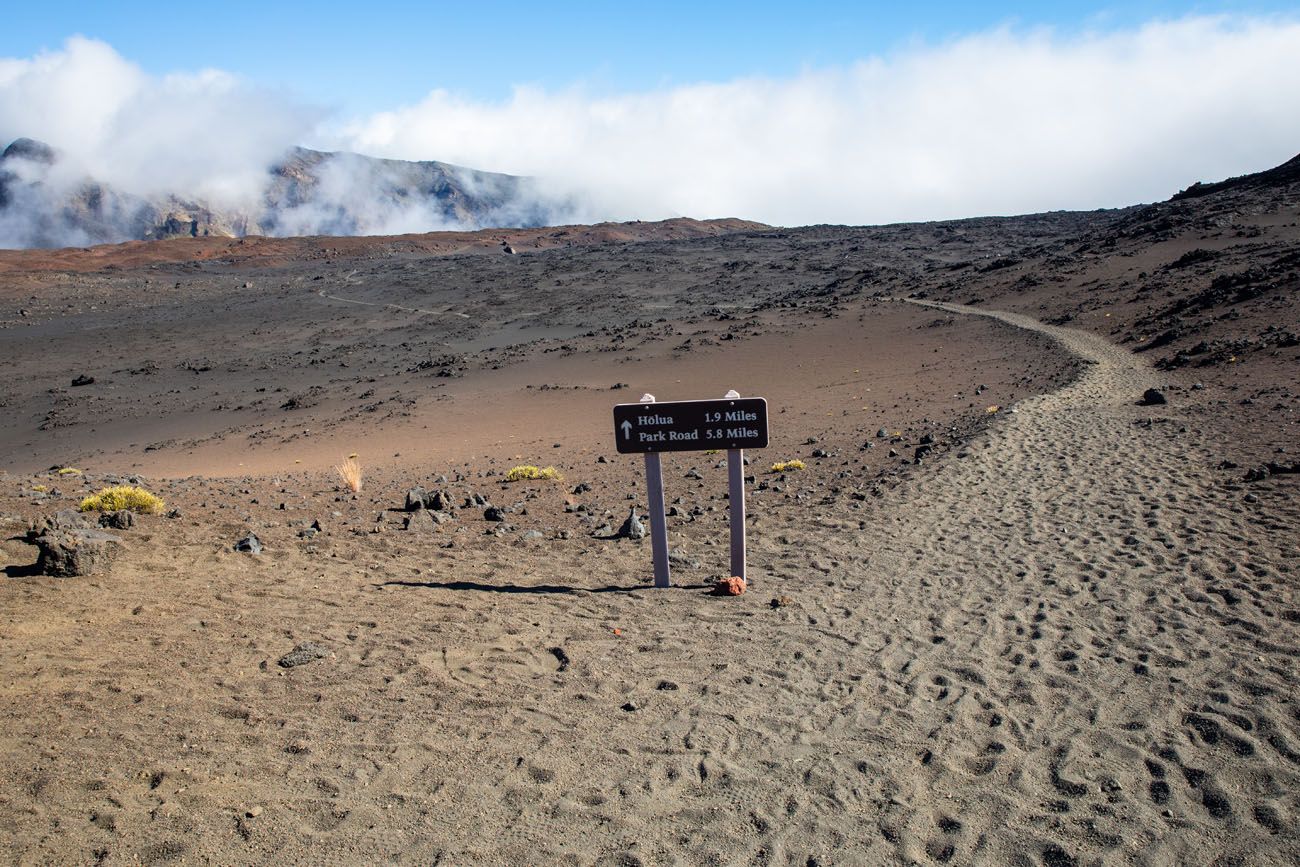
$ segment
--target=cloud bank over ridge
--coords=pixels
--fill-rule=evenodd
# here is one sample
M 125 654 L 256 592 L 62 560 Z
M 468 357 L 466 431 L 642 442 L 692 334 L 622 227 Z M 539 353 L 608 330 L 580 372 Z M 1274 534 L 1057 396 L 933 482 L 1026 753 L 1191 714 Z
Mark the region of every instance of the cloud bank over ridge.
M 1162 198 L 1189 182 L 1266 168 L 1300 152 L 1300 20 L 1191 17 L 1126 30 L 1078 34 L 1000 29 L 937 44 L 919 44 L 846 67 L 811 69 L 791 78 L 748 78 L 611 96 L 519 86 L 508 100 L 488 104 L 436 89 L 419 103 L 358 118 L 331 118 L 323 110 L 216 70 L 150 76 L 105 43 L 74 36 L 59 50 L 24 59 L 0 59 L 0 146 L 22 135 L 49 142 L 61 152 L 61 182 L 71 185 L 88 176 L 137 194 L 172 192 L 243 207 L 264 195 L 267 168 L 296 143 L 406 160 L 438 160 L 485 170 L 535 176 L 541 191 L 581 203 L 566 217 L 583 220 L 734 216 L 787 225 L 823 222 L 868 223 L 1109 206 Z
M 1063 36 L 1044 30 L 1025 33 L 1004 29 L 863 61 L 847 69 L 810 70 L 792 79 L 747 79 L 614 97 L 588 98 L 579 89 L 556 94 L 522 86 L 504 103 L 485 106 L 436 90 L 419 104 L 352 122 L 340 132 L 356 150 L 395 157 L 435 151 L 444 159 L 548 178 L 586 191 L 596 210 L 649 218 L 681 212 L 692 216 L 740 216 L 781 224 L 882 222 L 1121 205 L 1161 197 L 1194 180 L 1262 169 L 1290 158 L 1300 147 L 1300 21 L 1200 18 L 1154 23 L 1132 31 Z

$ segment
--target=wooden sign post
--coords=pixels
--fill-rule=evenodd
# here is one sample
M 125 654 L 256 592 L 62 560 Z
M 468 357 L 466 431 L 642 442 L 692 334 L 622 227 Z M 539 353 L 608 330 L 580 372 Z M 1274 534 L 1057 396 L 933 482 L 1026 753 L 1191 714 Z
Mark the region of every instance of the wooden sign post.
M 645 394 L 639 403 L 615 405 L 614 422 L 617 451 L 624 454 L 643 453 L 645 460 L 649 517 L 656 587 L 671 586 L 660 452 L 667 451 L 688 451 L 726 448 L 728 457 L 731 575 L 747 581 L 745 529 L 744 448 L 765 448 L 768 443 L 767 403 L 764 398 L 742 398 L 733 389 L 723 399 L 658 403 L 653 395 Z
M 647 492 L 655 586 L 665 588 L 670 586 L 670 565 L 668 559 L 668 544 L 666 524 L 666 511 L 663 492 L 661 460 L 658 452 L 647 451 L 644 456 L 647 482 Z M 640 398 L 643 404 L 654 403 L 655 399 L 653 395 L 647 394 Z

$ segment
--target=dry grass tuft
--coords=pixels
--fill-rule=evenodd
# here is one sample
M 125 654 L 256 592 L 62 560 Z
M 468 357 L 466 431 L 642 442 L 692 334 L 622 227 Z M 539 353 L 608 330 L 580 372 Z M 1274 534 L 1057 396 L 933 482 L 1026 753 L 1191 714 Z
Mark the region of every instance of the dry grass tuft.
M 549 480 L 562 481 L 564 477 L 552 466 L 541 468 L 530 465 L 521 465 L 513 468 L 506 474 L 506 481 L 512 482 L 526 480 Z
M 362 469 L 354 453 L 340 464 L 335 466 L 335 470 L 337 471 L 347 487 L 354 493 L 360 492 L 362 488 Z
M 110 512 L 124 510 L 145 514 L 161 514 L 164 508 L 164 501 L 150 492 L 139 487 L 127 486 L 115 486 L 102 489 L 81 501 L 79 509 L 84 512 L 93 511 Z

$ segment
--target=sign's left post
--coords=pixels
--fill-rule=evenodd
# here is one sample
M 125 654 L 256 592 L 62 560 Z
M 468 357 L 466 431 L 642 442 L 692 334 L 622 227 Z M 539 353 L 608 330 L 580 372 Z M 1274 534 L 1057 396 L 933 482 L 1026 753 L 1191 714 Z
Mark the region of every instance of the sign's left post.
M 646 452 L 644 456 L 647 482 L 647 507 L 649 515 L 655 587 L 666 588 L 670 586 L 670 569 L 668 557 L 668 543 L 666 523 L 666 510 L 664 498 L 660 454 L 656 452 Z M 656 400 L 653 395 L 642 396 L 641 403 L 652 403 Z

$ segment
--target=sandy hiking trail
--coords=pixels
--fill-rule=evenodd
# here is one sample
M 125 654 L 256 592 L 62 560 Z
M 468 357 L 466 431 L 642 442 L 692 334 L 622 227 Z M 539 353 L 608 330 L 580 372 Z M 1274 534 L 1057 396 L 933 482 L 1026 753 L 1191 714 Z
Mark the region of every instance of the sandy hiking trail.
M 1290 569 L 1295 564 L 1295 503 L 1282 500 L 1286 519 L 1259 523 L 1210 472 L 1212 445 L 1201 432 L 1181 427 L 1174 408 L 1136 406 L 1136 397 L 1161 381 L 1138 357 L 1088 333 L 1045 325 L 1025 316 L 931 302 L 950 312 L 980 315 L 1051 336 L 1089 364 L 1081 379 L 1058 392 L 1023 400 L 968 451 L 919 476 L 882 523 L 804 543 L 828 577 L 823 587 L 798 594 L 822 613 L 825 630 L 812 632 L 786 681 L 798 694 L 780 701 L 822 755 L 784 782 L 829 814 L 865 795 L 862 812 L 905 859 L 992 863 L 1085 862 L 1210 863 L 1229 851 L 1255 864 L 1295 859 L 1296 837 L 1272 837 L 1294 821 L 1300 754 L 1292 737 L 1297 646 L 1294 614 Z
M 734 600 L 709 597 L 679 569 L 674 590 L 648 589 L 649 544 L 432 549 L 422 561 L 387 559 L 383 549 L 331 560 L 288 549 L 255 561 L 190 536 L 142 552 L 137 576 L 85 587 L 84 609 L 68 608 L 63 632 L 25 635 L 24 677 L 8 690 L 16 706 L 58 694 L 63 710 L 22 748 L 41 759 L 43 784 L 13 787 L 0 839 L 21 840 L 30 861 L 88 843 L 108 825 L 117 836 L 104 862 L 162 855 L 202 860 L 494 864 L 1079 864 L 1296 863 L 1300 858 L 1300 739 L 1297 735 L 1296 500 L 1288 479 L 1243 490 L 1211 472 L 1218 453 L 1214 419 L 1135 403 L 1158 379 L 1139 358 L 1094 336 L 1010 314 L 935 304 L 1051 336 L 1088 362 L 1081 378 L 1059 391 L 1021 401 L 967 445 L 925 464 L 878 501 L 806 500 L 768 509 L 769 490 L 750 499 L 752 590 Z M 273 660 L 303 639 L 326 645 L 331 657 L 284 671 Z M 718 521 L 716 545 L 696 551 L 709 569 L 726 561 L 725 523 Z M 149 664 L 114 651 L 128 641 L 153 642 Z M 682 485 L 679 465 L 667 461 L 669 497 Z M 189 627 L 152 634 L 142 617 Z

